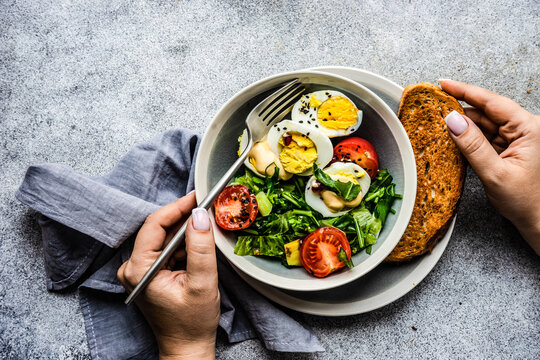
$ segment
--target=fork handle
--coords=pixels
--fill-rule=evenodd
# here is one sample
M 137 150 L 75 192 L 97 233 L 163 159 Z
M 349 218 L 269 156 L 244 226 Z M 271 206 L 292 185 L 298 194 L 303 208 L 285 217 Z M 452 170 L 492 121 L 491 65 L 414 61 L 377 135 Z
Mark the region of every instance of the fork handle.
M 125 300 L 125 304 L 127 305 L 131 304 L 136 297 L 141 293 L 148 284 L 163 267 L 177 248 L 184 242 L 187 226 L 189 218 L 175 235 L 145 274 L 141 280 Z M 248 145 L 241 155 L 210 191 L 204 199 L 199 203 L 199 207 L 207 209 L 211 206 L 214 200 L 221 192 L 242 165 L 249 153 L 253 145 L 253 140 L 248 130 L 249 140 Z
M 236 173 L 243 164 L 249 153 L 253 145 L 253 142 L 248 130 L 249 140 L 247 147 L 240 156 L 229 169 L 216 184 L 209 192 L 203 200 L 199 203 L 199 207 L 203 207 L 206 209 L 210 208 L 215 198 L 220 194 L 224 187 L 226 187 L 230 180 Z

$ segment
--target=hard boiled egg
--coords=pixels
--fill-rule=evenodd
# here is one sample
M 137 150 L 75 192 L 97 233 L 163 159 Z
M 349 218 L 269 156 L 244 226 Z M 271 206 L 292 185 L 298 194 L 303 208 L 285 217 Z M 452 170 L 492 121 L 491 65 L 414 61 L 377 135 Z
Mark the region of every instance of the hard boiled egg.
M 268 143 L 266 138 L 254 144 L 244 163 L 245 166 L 255 174 L 261 177 L 269 176 L 270 177 L 274 175 L 276 165 L 279 170 L 279 178 L 282 180 L 287 180 L 291 178 L 292 174 L 285 171 L 277 155 L 273 152 Z M 247 129 L 245 129 L 239 139 L 239 144 L 238 155 L 239 157 L 248 145 Z
M 313 175 L 306 184 L 305 194 L 305 198 L 308 205 L 325 217 L 335 217 L 343 215 L 350 211 L 351 209 L 360 205 L 362 198 L 368 191 L 371 184 L 371 178 L 364 169 L 358 165 L 353 163 L 335 162 L 323 171 L 330 176 L 333 180 L 345 182 L 352 182 L 361 186 L 361 192 L 357 198 L 349 202 L 346 201 L 335 193 L 331 191 L 317 188 L 315 192 L 313 186 L 317 181 Z
M 326 166 L 331 160 L 333 156 L 333 148 L 329 137 L 325 135 L 316 129 L 288 120 L 284 120 L 279 123 L 273 125 L 268 134 L 268 143 L 273 152 L 278 155 L 279 160 L 285 171 L 289 173 L 303 176 L 307 176 L 312 174 L 313 163 L 315 163 L 320 167 Z
M 332 90 L 321 90 L 304 95 L 293 107 L 291 114 L 292 121 L 315 128 L 330 137 L 346 136 L 357 130 L 362 121 L 362 113 L 348 97 L 340 92 Z

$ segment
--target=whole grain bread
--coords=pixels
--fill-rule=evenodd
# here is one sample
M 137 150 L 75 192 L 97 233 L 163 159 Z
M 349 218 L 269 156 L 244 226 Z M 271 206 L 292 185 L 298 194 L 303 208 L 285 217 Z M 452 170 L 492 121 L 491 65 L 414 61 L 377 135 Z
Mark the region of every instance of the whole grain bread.
M 416 160 L 417 176 L 417 191 L 414 209 L 409 223 L 404 234 L 398 244 L 385 261 L 398 262 L 407 261 L 432 250 L 435 245 L 446 233 L 456 209 L 462 190 L 466 169 L 466 165 L 462 156 L 447 131 L 444 119 L 451 111 L 455 110 L 464 115 L 462 107 L 457 100 L 443 91 L 437 86 L 427 83 L 419 83 L 405 88 L 401 100 L 398 115 L 410 139 Z

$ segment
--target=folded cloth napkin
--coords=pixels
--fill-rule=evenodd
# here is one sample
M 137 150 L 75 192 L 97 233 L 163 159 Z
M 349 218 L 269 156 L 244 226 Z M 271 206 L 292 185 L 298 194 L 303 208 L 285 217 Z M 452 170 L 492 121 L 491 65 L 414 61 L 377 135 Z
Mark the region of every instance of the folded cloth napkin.
M 48 278 L 47 289 L 54 291 L 77 287 L 91 354 L 94 359 L 157 359 L 157 349 L 154 336 L 144 318 L 135 306 L 125 306 L 123 302 L 126 296 L 124 289 L 116 278 L 117 268 L 130 257 L 136 232 L 150 213 L 184 195 L 193 188 L 194 160 L 200 138 L 190 130 L 178 129 L 168 131 L 147 142 L 135 146 L 108 175 L 99 178 L 82 175 L 63 165 L 47 164 L 30 167 L 16 195 L 18 199 L 40 213 L 39 220 L 42 231 L 46 270 Z M 272 304 L 242 281 L 222 257 L 218 254 L 219 287 L 221 295 L 221 312 L 220 327 L 227 333 L 230 343 L 258 337 L 269 350 L 288 352 L 307 352 L 324 351 L 317 338 L 307 329 Z

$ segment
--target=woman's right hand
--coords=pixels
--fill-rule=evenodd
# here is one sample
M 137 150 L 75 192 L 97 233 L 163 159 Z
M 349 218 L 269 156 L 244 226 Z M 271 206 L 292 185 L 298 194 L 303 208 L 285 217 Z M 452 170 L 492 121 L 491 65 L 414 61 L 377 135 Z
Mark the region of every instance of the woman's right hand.
M 531 247 L 540 255 L 540 188 L 538 184 L 540 177 L 540 117 L 528 112 L 511 99 L 496 94 L 483 88 L 452 80 L 440 80 L 442 89 L 459 100 L 463 100 L 475 108 L 465 108 L 465 117 L 454 111 L 445 118 L 451 136 L 483 184 L 487 196 L 496 209 L 514 224 Z
M 215 359 L 215 351 L 216 331 L 220 317 L 220 297 L 218 289 L 218 278 L 214 239 L 208 212 L 202 208 L 193 209 L 196 205 L 195 193 L 191 193 L 163 207 L 149 216 L 137 235 L 131 257 L 118 269 L 117 278 L 130 293 L 156 260 L 191 211 L 192 216 L 188 221 L 185 242 L 185 249 L 178 250 L 174 255 L 169 265 L 173 264 L 176 260 L 186 260 L 186 270 L 173 270 L 166 268 L 159 271 L 135 301 L 154 332 L 159 349 L 159 359 Z

